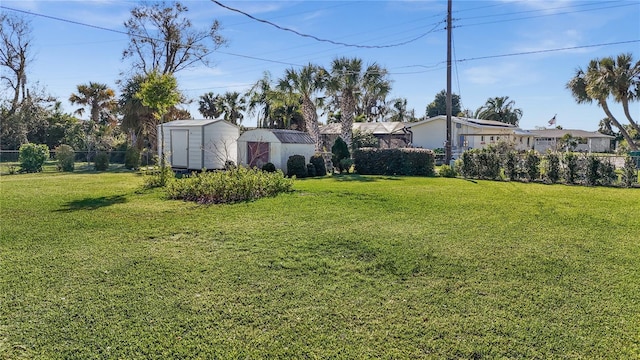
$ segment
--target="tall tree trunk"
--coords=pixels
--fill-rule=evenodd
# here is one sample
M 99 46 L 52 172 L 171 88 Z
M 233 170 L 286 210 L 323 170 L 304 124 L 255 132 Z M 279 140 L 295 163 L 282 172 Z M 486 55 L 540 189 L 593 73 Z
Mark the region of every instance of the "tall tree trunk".
M 606 100 L 599 100 L 600 105 L 613 124 L 620 130 L 620 132 L 632 150 L 638 150 L 637 146 L 624 127 L 618 121 L 609 110 Z
M 347 145 L 349 149 L 351 149 L 352 141 L 353 126 L 355 107 L 355 100 L 352 94 L 345 92 L 342 97 L 341 102 L 341 136 Z
M 305 120 L 306 130 L 309 134 L 313 140 L 315 144 L 315 151 L 317 152 L 321 151 L 320 136 L 318 123 L 317 119 L 318 117 L 317 113 L 316 108 L 310 98 L 304 97 L 302 106 L 303 116 Z
M 640 127 L 632 118 L 629 109 L 629 100 L 627 96 L 626 96 L 624 97 L 623 97 L 621 102 L 622 102 L 624 113 L 627 119 L 633 128 L 640 134 Z

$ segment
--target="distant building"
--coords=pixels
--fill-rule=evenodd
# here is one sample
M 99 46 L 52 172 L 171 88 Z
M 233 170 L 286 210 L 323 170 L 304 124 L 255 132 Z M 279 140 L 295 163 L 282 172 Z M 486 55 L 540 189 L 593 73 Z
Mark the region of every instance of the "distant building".
M 568 129 L 545 129 L 543 130 L 529 130 L 536 136 L 535 140 L 534 149 L 539 152 L 543 153 L 549 150 L 555 151 L 558 150 L 564 150 L 564 143 L 562 139 L 568 134 L 575 139 L 577 145 L 574 151 L 595 152 L 611 152 L 615 147 L 614 136 L 606 135 L 596 131 L 591 132 L 582 130 Z
M 353 124 L 353 131 L 359 131 L 365 133 L 372 133 L 378 140 L 378 148 L 398 148 L 409 147 L 411 140 L 411 133 L 405 128 L 406 123 L 398 122 L 357 122 Z M 331 123 L 329 124 L 320 126 L 321 142 L 321 147 L 330 151 L 335 141 L 341 134 L 341 123 Z

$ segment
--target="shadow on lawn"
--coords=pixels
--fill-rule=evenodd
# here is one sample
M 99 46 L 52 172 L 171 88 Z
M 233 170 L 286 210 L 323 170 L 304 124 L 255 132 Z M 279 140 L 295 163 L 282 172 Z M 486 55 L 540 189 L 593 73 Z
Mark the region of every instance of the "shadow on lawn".
M 114 196 L 91 198 L 86 198 L 84 199 L 71 201 L 63 205 L 63 207 L 57 211 L 65 212 L 83 210 L 94 210 L 99 208 L 121 203 L 125 203 L 127 200 L 125 196 L 121 195 L 112 195 Z

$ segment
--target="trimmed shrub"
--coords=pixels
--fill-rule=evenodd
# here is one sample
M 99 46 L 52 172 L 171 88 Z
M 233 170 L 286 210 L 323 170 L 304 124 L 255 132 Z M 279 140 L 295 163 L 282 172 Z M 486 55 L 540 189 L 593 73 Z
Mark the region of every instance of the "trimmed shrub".
M 125 163 L 125 168 L 130 169 L 138 169 L 140 166 L 141 158 L 141 154 L 139 150 L 135 147 L 128 147 L 125 154 L 124 165 Z
M 62 144 L 55 148 L 55 152 L 57 161 L 57 167 L 58 171 L 69 172 L 73 172 L 75 165 L 75 153 L 74 149 L 70 146 L 65 144 Z
M 530 181 L 536 181 L 540 176 L 540 170 L 539 166 L 541 161 L 538 154 L 535 150 L 531 150 L 527 152 L 525 160 L 525 168 L 527 176 Z
M 476 160 L 478 164 L 479 174 L 478 174 L 481 179 L 486 179 L 495 180 L 500 178 L 500 158 L 497 152 L 493 150 L 489 149 L 484 149 L 484 150 L 476 154 Z
M 305 158 L 303 155 L 293 155 L 288 158 L 287 163 L 287 176 L 290 177 L 296 176 L 298 178 L 303 178 L 307 176 L 307 168 Z
M 564 167 L 563 175 L 564 179 L 567 184 L 575 184 L 578 179 L 579 165 L 578 158 L 574 153 L 569 152 L 564 155 L 563 159 Z
M 506 177 L 511 180 L 516 180 L 518 177 L 518 169 L 519 159 L 517 153 L 514 151 L 508 151 L 505 156 L 504 167 L 504 172 Z
M 332 160 L 333 166 L 338 169 L 339 172 L 349 169 L 344 169 L 340 164 L 341 160 L 346 158 L 350 158 L 351 156 L 347 145 L 341 137 L 338 137 L 335 141 L 332 147 L 331 151 L 333 155 Z
M 276 168 L 274 164 L 270 162 L 266 162 L 262 167 L 262 171 L 268 172 L 273 173 L 271 172 L 276 172 L 277 169 Z
M 363 148 L 354 152 L 354 162 L 356 171 L 360 174 L 365 175 L 407 175 L 430 176 L 435 176 L 435 156 L 432 150 L 424 149 L 385 149 Z
M 315 165 L 311 163 L 309 163 L 306 165 L 307 169 L 307 176 L 310 177 L 314 177 L 316 176 L 316 172 Z
M 109 167 L 109 156 L 107 153 L 103 152 L 98 152 L 94 158 L 95 170 L 100 171 L 106 171 Z
M 442 165 L 439 170 L 438 173 L 441 177 L 451 178 L 455 178 L 457 176 L 457 172 L 455 169 L 448 165 Z
M 585 177 L 585 184 L 589 186 L 595 186 L 598 182 L 599 177 L 600 159 L 595 156 L 591 155 L 586 158 Z
M 638 176 L 635 162 L 631 156 L 626 156 L 625 159 L 624 166 L 622 170 L 621 184 L 625 187 L 632 187 L 636 182 L 637 184 Z
M 600 164 L 598 171 L 598 178 L 599 176 L 598 183 L 601 185 L 606 186 L 610 186 L 614 184 L 618 179 L 615 169 L 615 167 L 609 160 L 603 161 L 601 159 Z
M 556 153 L 549 153 L 546 157 L 546 168 L 545 166 L 546 178 L 552 183 L 557 183 L 560 178 L 560 156 Z
M 49 157 L 49 147 L 45 144 L 38 144 L 28 143 L 22 145 L 19 150 L 20 171 L 25 172 L 38 172 L 42 171 L 43 166 L 45 162 Z
M 475 154 L 479 150 L 468 150 L 463 153 L 461 157 L 461 166 L 459 166 L 460 172 L 463 177 L 468 178 L 477 178 L 478 176 L 477 166 L 475 160 Z
M 340 172 L 344 172 L 349 173 L 351 172 L 351 169 L 354 164 L 354 160 L 350 158 L 342 158 L 344 159 L 340 160 L 340 164 L 339 168 L 341 169 Z
M 274 196 L 280 193 L 292 191 L 293 179 L 285 178 L 281 170 L 271 173 L 254 168 L 250 169 L 241 166 L 227 171 L 221 171 L 194 173 L 187 177 L 167 183 L 167 194 L 169 198 L 186 200 L 206 204 L 234 203 L 244 201 L 248 201 L 264 197 Z
M 323 154 L 314 154 L 310 159 L 310 163 L 314 165 L 315 168 L 315 172 L 316 176 L 324 176 L 328 173 L 327 172 L 324 159 L 322 155 Z

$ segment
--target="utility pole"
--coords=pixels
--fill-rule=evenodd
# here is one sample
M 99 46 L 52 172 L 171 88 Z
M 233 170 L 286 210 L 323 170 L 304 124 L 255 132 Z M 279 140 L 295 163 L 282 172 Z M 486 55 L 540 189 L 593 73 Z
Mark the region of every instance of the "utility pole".
M 447 83 L 446 106 L 446 131 L 445 154 L 445 162 L 448 166 L 452 159 L 452 91 L 451 93 L 452 68 L 452 0 L 448 0 L 447 27 Z

